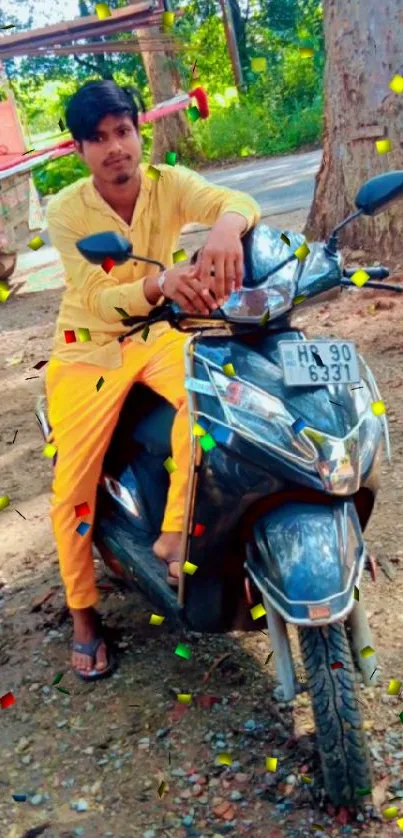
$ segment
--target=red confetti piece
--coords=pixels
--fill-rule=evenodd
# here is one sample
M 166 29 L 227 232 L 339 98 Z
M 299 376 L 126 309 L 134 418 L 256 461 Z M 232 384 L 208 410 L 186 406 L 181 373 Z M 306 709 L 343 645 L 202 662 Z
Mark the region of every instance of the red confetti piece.
M 216 704 L 221 702 L 221 698 L 215 696 L 209 695 L 200 695 L 195 698 L 196 701 L 202 709 L 210 709 Z
M 74 330 L 66 330 L 64 331 L 65 341 L 67 344 L 71 343 L 76 342 L 76 338 Z
M 90 508 L 87 502 L 82 503 L 75 506 L 75 513 L 76 517 L 81 517 L 90 514 Z
M 109 273 L 112 268 L 113 268 L 115 264 L 114 260 L 109 257 L 106 257 L 102 264 L 102 266 L 103 270 L 107 273 Z
M 204 533 L 206 529 L 205 525 L 201 524 L 196 524 L 194 528 L 193 535 L 197 537 L 202 535 Z
M 5 709 L 11 706 L 16 703 L 16 699 L 12 693 L 13 692 L 9 692 L 0 697 L 0 704 L 2 709 Z
M 342 668 L 344 668 L 344 664 L 342 662 L 338 661 L 335 662 L 331 664 L 331 669 L 334 670 Z

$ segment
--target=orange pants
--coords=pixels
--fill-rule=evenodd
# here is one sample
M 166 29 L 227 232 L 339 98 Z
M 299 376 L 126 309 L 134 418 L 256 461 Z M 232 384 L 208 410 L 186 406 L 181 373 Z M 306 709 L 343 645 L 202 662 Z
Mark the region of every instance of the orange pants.
M 67 606 L 76 610 L 93 606 L 98 600 L 92 550 L 92 525 L 94 521 L 97 487 L 100 477 L 104 458 L 125 399 L 134 382 L 139 380 L 167 399 L 177 410 L 172 431 L 172 456 L 178 468 L 172 472 L 165 514 L 162 527 L 162 531 L 182 531 L 191 445 L 185 386 L 184 346 L 187 336 L 172 330 L 162 335 L 149 345 L 127 341 L 122 347 L 123 363 L 120 368 L 111 370 L 85 363 L 71 364 L 52 358 L 48 366 L 46 380 L 49 419 L 53 432 L 53 442 L 57 449 L 57 457 L 52 488 L 51 518 L 58 551 L 61 575 L 66 591 Z M 89 514 L 76 518 L 75 507 L 83 502 L 89 505 Z M 91 525 L 84 535 L 80 535 L 76 530 L 81 520 Z M 96 384 L 102 375 L 104 383 L 97 393 Z

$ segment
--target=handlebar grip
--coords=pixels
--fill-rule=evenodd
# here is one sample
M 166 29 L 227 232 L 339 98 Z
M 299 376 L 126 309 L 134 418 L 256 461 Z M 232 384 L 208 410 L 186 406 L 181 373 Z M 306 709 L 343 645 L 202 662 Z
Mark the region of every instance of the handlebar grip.
M 343 274 L 344 277 L 351 278 L 356 271 L 360 269 L 365 271 L 371 279 L 380 280 L 387 278 L 390 274 L 389 270 L 383 266 L 372 267 L 354 268 L 348 268 L 344 269 Z

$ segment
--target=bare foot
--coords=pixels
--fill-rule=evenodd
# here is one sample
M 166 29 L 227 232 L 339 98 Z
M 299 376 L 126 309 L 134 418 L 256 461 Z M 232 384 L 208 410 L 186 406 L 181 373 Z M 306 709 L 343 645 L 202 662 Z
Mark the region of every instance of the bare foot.
M 173 580 L 178 580 L 180 573 L 180 550 L 182 538 L 182 532 L 163 532 L 153 546 L 154 553 L 168 564 L 169 568 L 169 574 L 168 581 Z
M 70 609 L 73 621 L 74 631 L 74 641 L 81 643 L 88 643 L 92 641 L 97 637 L 99 630 L 96 622 L 95 613 L 93 608 L 87 608 L 85 609 Z M 103 641 L 99 646 L 94 657 L 74 651 L 72 653 L 72 666 L 79 672 L 84 675 L 88 674 L 94 668 L 100 672 L 108 667 L 107 648 Z

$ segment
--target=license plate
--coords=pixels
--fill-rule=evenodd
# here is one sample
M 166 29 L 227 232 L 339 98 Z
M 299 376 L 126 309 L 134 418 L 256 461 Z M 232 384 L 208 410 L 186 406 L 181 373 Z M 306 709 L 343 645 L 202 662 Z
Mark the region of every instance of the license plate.
M 318 340 L 314 341 L 279 341 L 279 349 L 285 384 L 289 386 L 316 386 L 358 384 L 360 379 L 359 361 L 354 343 L 349 341 L 327 340 Z

